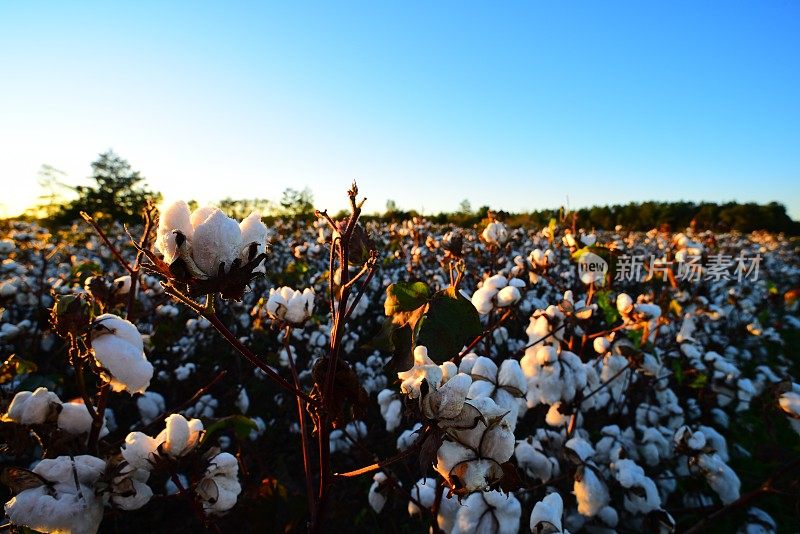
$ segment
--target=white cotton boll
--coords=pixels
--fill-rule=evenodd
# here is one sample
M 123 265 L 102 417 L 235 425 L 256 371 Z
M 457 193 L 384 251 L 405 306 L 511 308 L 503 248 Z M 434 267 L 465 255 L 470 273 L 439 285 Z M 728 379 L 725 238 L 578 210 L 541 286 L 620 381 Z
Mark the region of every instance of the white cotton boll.
M 611 345 L 610 341 L 606 337 L 601 336 L 594 339 L 593 344 L 593 348 L 598 354 L 603 355 L 609 350 Z
M 390 432 L 393 431 L 399 427 L 401 421 L 402 403 L 393 390 L 385 389 L 378 394 L 378 401 L 381 413 L 386 423 L 386 430 Z
M 148 387 L 153 374 L 153 368 L 143 352 L 143 341 L 141 335 L 133 324 L 128 321 L 110 314 L 105 314 L 98 317 L 96 323 L 100 325 L 94 330 L 92 338 L 92 347 L 96 358 L 103 368 L 108 371 L 111 386 L 114 391 L 127 391 L 131 393 L 142 393 Z
M 423 478 L 416 482 L 411 489 L 410 494 L 416 502 L 410 500 L 408 504 L 408 512 L 410 516 L 422 516 L 422 510 L 418 507 L 417 502 L 426 508 L 430 508 L 434 503 L 436 496 L 436 480 L 432 478 Z
M 206 514 L 217 515 L 228 511 L 236 504 L 238 496 L 241 491 L 241 486 L 238 480 L 238 461 L 233 455 L 223 452 L 212 458 L 202 480 L 197 485 L 195 491 L 202 501 L 203 509 Z
M 718 495 L 723 504 L 729 504 L 739 498 L 741 482 L 735 472 L 722 460 L 718 454 L 700 454 L 697 458 L 697 464 L 702 471 L 707 481 L 711 487 Z
M 457 371 L 467 374 L 471 374 L 472 369 L 479 356 L 474 353 L 469 353 L 463 357 Z
M 385 504 L 387 499 L 385 494 L 388 489 L 387 484 L 388 478 L 385 473 L 378 471 L 373 477 L 373 482 L 369 490 L 368 497 L 368 501 L 373 510 L 377 513 L 381 512 Z
M 624 293 L 620 293 L 617 297 L 616 301 L 616 305 L 617 309 L 621 315 L 628 315 L 633 309 L 634 305 L 633 300 L 628 294 Z
M 583 234 L 580 239 L 583 244 L 588 247 L 589 247 L 593 246 L 596 242 L 597 236 L 594 234 Z
M 498 307 L 507 307 L 512 305 L 518 302 L 521 298 L 521 294 L 518 288 L 513 286 L 507 286 L 499 291 L 497 294 L 497 303 Z
M 573 491 L 576 497 L 578 504 L 578 511 L 582 516 L 592 517 L 596 514 L 609 503 L 609 495 L 608 490 L 604 482 L 598 477 L 593 469 L 589 467 L 583 467 L 579 469 L 574 482 Z
M 254 211 L 239 223 L 241 234 L 241 240 L 243 247 L 241 255 L 243 265 L 248 261 L 249 248 L 252 243 L 257 243 L 256 255 L 265 252 L 268 235 L 268 230 L 262 221 L 260 215 L 257 211 Z M 265 267 L 263 261 L 253 272 L 265 272 Z
M 132 286 L 132 280 L 129 274 L 115 279 L 113 284 L 116 291 L 118 295 L 125 295 L 129 293 Z
M 498 369 L 496 364 L 490 359 L 481 355 L 475 361 L 469 374 L 475 379 L 480 379 L 492 382 L 495 382 L 497 378 Z
M 206 221 L 210 216 L 219 210 L 211 206 L 203 206 L 199 207 L 192 212 L 190 216 L 190 223 L 193 228 L 195 228 Z
M 640 513 L 645 514 L 660 508 L 661 504 L 659 495 L 655 484 L 650 478 L 645 476 L 643 469 L 633 461 L 628 459 L 622 459 L 612 464 L 612 469 L 615 477 L 623 488 L 630 490 L 625 492 L 624 503 L 626 510 L 632 513 Z
M 594 457 L 595 451 L 591 444 L 586 440 L 578 436 L 574 436 L 563 445 L 577 454 L 577 455 L 584 463 Z
M 527 475 L 535 480 L 539 480 L 543 483 L 547 483 L 552 478 L 558 475 L 559 471 L 558 459 L 551 458 L 544 454 L 541 444 L 532 438 L 528 438 L 517 443 L 514 454 L 518 465 Z
M 159 218 L 159 225 L 157 230 L 156 249 L 163 254 L 165 263 L 171 263 L 177 258 L 176 237 L 174 232 L 177 230 L 184 234 L 188 239 L 192 239 L 194 231 L 190 218 L 188 205 L 183 201 L 178 201 L 160 209 Z
M 162 395 L 156 392 L 148 391 L 137 397 L 136 402 L 139 413 L 143 423 L 148 424 L 165 411 L 165 401 Z
M 156 439 L 163 442 L 163 451 L 173 457 L 179 457 L 184 455 L 191 451 L 198 443 L 203 430 L 202 422 L 198 419 L 194 419 L 188 420 L 179 414 L 173 414 L 165 419 L 165 428 Z
M 141 432 L 131 432 L 126 436 L 124 445 L 120 451 L 123 457 L 133 469 L 139 469 L 150 470 L 152 467 L 153 456 L 156 452 L 158 447 L 161 443 L 160 439 L 153 438 Z
M 473 493 L 466 498 L 457 512 L 452 534 L 514 534 L 518 532 L 521 513 L 521 505 L 513 494 L 507 494 L 497 491 Z
M 103 503 L 100 497 L 96 496 L 93 487 L 105 469 L 105 462 L 99 458 L 83 455 L 74 457 L 64 456 L 43 460 L 33 468 L 34 472 L 52 483 L 52 491 L 43 485 L 24 490 L 5 504 L 5 512 L 13 524 L 24 526 L 43 532 L 82 534 L 94 534 L 98 529 L 103 517 Z M 78 481 L 76 486 L 75 479 L 76 473 Z
M 564 426 L 568 424 L 571 418 L 571 414 L 563 414 L 558 410 L 561 406 L 561 402 L 559 402 L 550 406 L 550 407 L 546 415 L 546 419 L 545 420 L 548 425 L 555 427 L 559 427 Z
M 179 381 L 183 381 L 187 379 L 196 369 L 196 365 L 190 362 L 183 365 L 179 366 L 174 370 L 175 378 Z
M 702 425 L 698 425 L 698 431 L 703 433 L 707 445 L 714 449 L 714 450 L 725 463 L 729 460 L 726 438 L 714 429 L 710 427 Z
M 481 234 L 484 240 L 489 244 L 500 245 L 504 244 L 508 239 L 508 231 L 505 225 L 500 222 L 494 221 L 489 223 Z
M 461 413 L 469 390 L 472 383 L 472 378 L 468 375 L 459 373 L 441 387 L 428 392 L 421 400 L 420 404 L 423 415 L 428 419 L 441 420 L 447 420 L 455 418 Z
M 79 402 L 67 403 L 62 404 L 62 409 L 58 417 L 58 427 L 73 435 L 88 434 L 91 430 L 93 419 L 83 401 L 77 401 Z M 102 437 L 108 434 L 108 430 L 104 424 L 98 437 Z
M 420 345 L 415 348 L 414 353 L 414 366 L 410 370 L 398 373 L 398 377 L 401 381 L 401 392 L 407 395 L 413 399 L 419 398 L 420 394 L 420 386 L 423 380 L 427 380 L 428 383 L 436 389 L 442 383 L 442 369 L 437 365 L 428 357 L 427 348 Z
M 447 361 L 440 365 L 442 372 L 442 383 L 444 384 L 458 373 L 458 368 L 452 361 Z
M 34 392 L 26 391 L 21 391 L 16 394 L 8 408 L 8 411 L 3 415 L 2 420 L 15 422 L 23 424 L 39 424 L 43 423 L 51 412 L 50 404 L 61 404 L 60 400 L 55 394 L 50 392 L 45 388 L 37 388 L 37 397 L 33 399 Z
M 405 430 L 401 434 L 398 438 L 396 444 L 398 451 L 404 450 L 413 445 L 419 439 L 421 435 L 419 431 L 422 427 L 421 423 L 416 423 L 413 428 Z
M 498 386 L 502 388 L 515 390 L 514 393 L 518 392 L 521 395 L 526 395 L 528 384 L 519 362 L 516 359 L 510 358 L 502 362 L 498 373 L 497 382 Z
M 237 397 L 236 404 L 237 407 L 242 414 L 245 414 L 248 410 L 250 405 L 250 401 L 246 390 L 243 386 Z
M 561 497 L 557 492 L 553 492 L 544 497 L 542 500 L 535 504 L 530 517 L 530 528 L 531 532 L 551 532 L 550 527 L 554 528 L 556 532 L 562 532 L 563 501 Z
M 148 503 L 153 495 L 153 491 L 146 483 L 150 475 L 149 471 L 141 469 L 136 469 L 127 472 L 122 476 L 115 477 L 113 481 L 113 487 L 110 502 L 117 508 L 129 511 L 139 509 Z M 127 487 L 123 490 L 118 490 L 116 486 L 123 483 L 124 480 Z M 133 486 L 132 495 L 126 493 L 131 491 L 127 481 Z
M 471 302 L 480 315 L 487 315 L 493 308 L 493 298 L 497 293 L 497 289 L 489 288 L 484 286 L 476 290 L 471 297 Z
M 197 267 L 209 276 L 216 276 L 219 271 L 220 264 L 224 263 L 225 272 L 229 272 L 232 262 L 239 256 L 242 246 L 240 225 L 234 220 L 228 217 L 218 209 L 214 209 L 208 217 L 201 223 L 195 226 L 192 247 L 192 255 Z

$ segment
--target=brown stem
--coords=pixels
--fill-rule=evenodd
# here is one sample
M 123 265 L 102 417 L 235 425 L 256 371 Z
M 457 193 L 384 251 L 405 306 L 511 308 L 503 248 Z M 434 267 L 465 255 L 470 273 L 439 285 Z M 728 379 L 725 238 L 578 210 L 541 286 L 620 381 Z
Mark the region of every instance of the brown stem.
M 309 447 L 307 436 L 305 410 L 302 400 L 298 397 L 296 399 L 300 430 L 304 473 L 306 484 L 306 489 L 308 504 L 308 511 L 309 517 L 313 516 L 315 507 L 314 495 L 311 470 Z M 290 340 L 292 329 L 291 325 L 287 325 L 285 330 L 284 341 L 284 349 L 286 352 L 295 386 L 299 391 L 301 387 L 294 359 L 292 354 Z
M 490 327 L 474 338 L 471 343 L 454 358 L 454 364 L 459 365 L 464 356 L 474 349 L 477 344 L 487 336 L 491 334 L 505 322 L 513 314 L 513 309 L 509 308 L 498 321 L 497 321 Z
M 108 395 L 110 389 L 110 382 L 103 380 L 98 393 L 98 401 L 96 413 L 93 416 L 92 424 L 88 442 L 89 450 L 94 452 L 95 455 L 99 452 L 98 447 L 99 434 L 105 421 L 104 413 L 105 413 Z
M 111 251 L 121 265 L 133 276 L 136 272 L 133 268 L 123 257 L 115 245 L 113 245 L 102 229 L 92 217 L 85 212 L 81 211 L 80 214 L 82 218 L 92 226 L 102 240 Z

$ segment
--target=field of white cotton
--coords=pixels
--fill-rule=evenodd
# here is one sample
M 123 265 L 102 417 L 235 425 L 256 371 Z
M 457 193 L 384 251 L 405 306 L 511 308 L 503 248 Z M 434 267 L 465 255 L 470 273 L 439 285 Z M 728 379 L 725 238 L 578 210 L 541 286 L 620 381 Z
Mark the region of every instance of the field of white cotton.
M 21 221 L 3 222 L 0 246 L 0 439 L 5 525 L 14 532 L 348 532 L 543 533 L 708 532 L 777 533 L 797 530 L 800 493 L 800 241 L 784 235 L 583 228 L 575 218 L 554 219 L 546 228 L 512 227 L 493 214 L 475 228 L 454 228 L 417 218 L 387 222 L 363 218 L 357 188 L 349 190 L 351 212 L 338 221 L 321 211 L 314 220 L 271 220 L 266 225 L 256 211 L 239 222 L 213 206 L 190 210 L 185 201 L 146 210 L 144 224 L 127 232 L 118 222 L 90 218 L 56 230 Z

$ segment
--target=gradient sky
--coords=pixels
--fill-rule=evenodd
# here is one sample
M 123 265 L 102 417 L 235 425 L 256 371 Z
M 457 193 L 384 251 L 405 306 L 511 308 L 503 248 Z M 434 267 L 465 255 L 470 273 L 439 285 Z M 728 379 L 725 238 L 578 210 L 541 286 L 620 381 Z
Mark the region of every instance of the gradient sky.
M 282 189 L 311 187 L 319 208 L 341 209 L 347 186 L 354 177 L 369 200 L 366 211 L 382 211 L 389 197 L 404 209 L 454 210 L 461 200 L 513 211 L 560 206 L 568 197 L 571 207 L 645 200 L 782 201 L 800 219 L 800 1 L 695 2 L 289 2 L 16 2 L 0 0 L 0 215 L 17 213 L 36 199 L 39 166 L 49 164 L 66 172 L 69 184 L 83 182 L 97 153 L 112 147 L 168 197 L 212 201 L 226 196 L 279 198 Z

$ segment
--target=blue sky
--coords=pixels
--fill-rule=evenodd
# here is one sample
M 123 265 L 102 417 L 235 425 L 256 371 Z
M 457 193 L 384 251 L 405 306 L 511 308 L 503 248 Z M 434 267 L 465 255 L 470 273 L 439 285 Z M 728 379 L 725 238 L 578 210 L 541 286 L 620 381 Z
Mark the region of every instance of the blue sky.
M 568 199 L 572 207 L 645 200 L 781 201 L 800 219 L 800 2 L 766 0 L 742 2 L 312 2 L 260 3 L 230 2 L 0 2 L 0 183 L 21 189 L 0 199 L 0 214 L 14 213 L 36 199 L 38 169 L 45 163 L 67 172 L 69 183 L 82 183 L 96 154 L 113 147 L 168 197 L 211 201 L 226 196 L 279 198 L 282 189 L 311 187 L 319 207 L 342 208 L 348 183 L 355 177 L 369 200 L 367 210 L 382 210 L 390 197 L 402 207 L 433 211 L 455 209 L 462 199 L 499 209 L 518 210 L 558 207 Z

